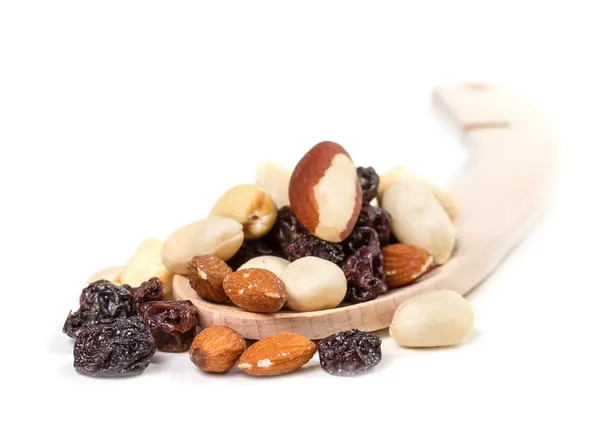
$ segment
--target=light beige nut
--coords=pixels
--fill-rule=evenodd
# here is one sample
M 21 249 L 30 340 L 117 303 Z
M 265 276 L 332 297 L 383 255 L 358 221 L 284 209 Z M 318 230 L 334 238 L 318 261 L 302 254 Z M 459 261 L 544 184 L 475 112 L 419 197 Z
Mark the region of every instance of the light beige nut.
M 292 172 L 288 169 L 274 163 L 266 162 L 257 168 L 255 178 L 256 184 L 265 189 L 275 203 L 278 209 L 289 205 L 289 185 Z
M 210 212 L 209 216 L 215 216 L 228 217 L 234 219 L 243 226 L 244 234 L 247 239 L 254 239 L 259 238 L 267 234 L 274 224 L 277 217 L 277 207 L 267 192 L 258 185 L 242 184 L 234 187 L 223 194 L 215 204 Z
M 286 285 L 287 293 L 286 306 L 294 311 L 315 311 L 334 308 L 340 304 L 346 295 L 347 287 L 347 280 L 342 270 L 334 263 L 317 257 L 307 256 L 292 262 L 283 272 L 281 278 Z
M 279 277 L 281 277 L 281 275 L 285 269 L 290 263 L 289 261 L 283 258 L 275 256 L 267 255 L 259 256 L 251 259 L 238 268 L 237 272 L 238 271 L 251 268 L 260 268 L 265 269 L 270 271 Z
M 405 178 L 394 183 L 384 191 L 382 202 L 382 207 L 391 214 L 391 229 L 393 234 L 400 242 L 417 246 L 423 248 L 433 256 L 435 262 L 440 265 L 446 263 L 452 254 L 455 243 L 455 231 L 450 219 L 427 185 L 422 180 L 411 178 Z
M 362 202 L 362 191 L 358 178 L 355 165 L 347 151 L 337 143 L 324 141 L 311 148 L 297 164 L 292 174 L 289 189 L 290 206 L 300 223 L 311 233 L 321 239 L 331 242 L 341 242 L 351 233 L 357 221 Z
M 246 342 L 242 336 L 232 329 L 226 326 L 211 326 L 204 329 L 196 335 L 191 345 L 189 352 L 191 361 L 201 370 L 206 372 L 223 373 L 229 371 L 246 348 Z
M 382 248 L 383 260 L 386 284 L 391 288 L 398 287 L 409 284 L 417 279 L 421 276 L 429 269 L 433 262 L 433 257 L 425 250 L 419 247 L 412 245 L 399 243 L 386 246 Z
M 456 292 L 448 290 L 438 290 L 428 292 L 409 298 L 398 307 L 394 314 L 389 331 L 391 335 L 398 345 L 406 347 L 431 347 L 450 346 L 463 342 L 472 330 L 474 323 L 474 314 L 471 306 L 465 298 Z
M 160 279 L 164 287 L 164 293 L 168 296 L 172 291 L 173 274 L 163 265 L 161 257 L 161 252 L 163 245 L 163 241 L 155 238 L 149 238 L 140 243 L 133 255 L 126 265 L 120 281 L 133 287 L 137 287 L 142 283 L 153 277 Z
M 223 289 L 223 281 L 228 275 L 232 273 L 232 269 L 221 259 L 213 255 L 200 255 L 192 258 L 189 263 L 187 273 L 190 287 L 195 290 L 198 296 L 211 302 L 222 303 L 226 302 L 228 298 Z
M 422 178 L 415 173 L 403 167 L 399 166 L 380 176 L 378 188 L 378 200 L 381 205 L 383 194 L 388 187 L 395 182 L 407 177 L 419 179 L 427 184 L 450 218 L 453 222 L 457 219 L 460 210 L 458 202 L 448 190 L 430 182 Z
M 317 351 L 317 345 L 313 342 L 299 334 L 288 332 L 283 332 L 270 337 L 263 338 L 249 347 L 242 355 L 239 360 L 237 367 L 241 370 L 248 374 L 256 376 L 268 376 L 285 374 L 296 370 L 300 368 L 310 361 Z
M 189 262 L 194 256 L 207 254 L 214 255 L 225 261 L 232 257 L 239 249 L 243 242 L 244 236 L 242 225 L 233 219 L 225 217 L 209 217 L 192 223 L 173 232 L 164 243 L 161 253 L 162 262 L 169 271 L 185 276 Z
M 257 268 L 252 268 L 235 272 L 227 276 L 223 282 L 223 286 L 226 294 L 235 305 L 247 311 L 259 313 L 270 313 L 275 312 L 282 308 L 286 299 L 286 290 L 285 285 L 280 278 L 268 270 Z
M 121 285 L 121 277 L 124 267 L 122 266 L 111 266 L 96 272 L 89 277 L 85 283 L 86 286 L 94 282 L 101 280 L 107 280 L 117 285 Z

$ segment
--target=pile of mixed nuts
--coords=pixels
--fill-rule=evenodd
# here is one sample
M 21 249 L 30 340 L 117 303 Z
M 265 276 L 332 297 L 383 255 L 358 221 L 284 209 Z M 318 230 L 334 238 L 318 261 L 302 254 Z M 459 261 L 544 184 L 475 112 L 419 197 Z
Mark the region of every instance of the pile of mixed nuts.
M 433 268 L 449 261 L 455 245 L 454 221 L 458 215 L 458 205 L 449 193 L 400 166 L 380 177 L 373 168 L 356 167 L 346 150 L 337 143 L 325 141 L 310 149 L 291 172 L 272 163 L 259 167 L 255 183 L 235 186 L 221 195 L 207 217 L 176 230 L 164 241 L 152 238 L 141 243 L 125 267 L 106 269 L 95 274 L 81 293 L 79 310 L 70 313 L 62 330 L 74 339 L 74 367 L 80 373 L 95 376 L 120 376 L 142 373 L 156 351 L 189 352 L 191 360 L 201 371 L 227 373 L 237 363 L 237 368 L 251 375 L 277 375 L 292 372 L 307 363 L 318 352 L 321 366 L 333 375 L 351 375 L 370 369 L 381 361 L 381 340 L 375 334 L 354 330 L 340 332 L 316 343 L 296 333 L 283 332 L 248 346 L 245 339 L 228 326 L 210 326 L 198 331 L 198 311 L 190 300 L 173 300 L 172 285 L 174 274 L 187 276 L 190 286 L 201 299 L 258 313 L 274 313 L 283 309 L 299 312 L 323 310 L 370 301 L 394 288 L 408 285 Z M 403 347 L 449 346 L 462 342 L 473 328 L 473 312 L 467 301 L 454 291 L 440 290 L 409 298 L 395 312 L 389 334 Z

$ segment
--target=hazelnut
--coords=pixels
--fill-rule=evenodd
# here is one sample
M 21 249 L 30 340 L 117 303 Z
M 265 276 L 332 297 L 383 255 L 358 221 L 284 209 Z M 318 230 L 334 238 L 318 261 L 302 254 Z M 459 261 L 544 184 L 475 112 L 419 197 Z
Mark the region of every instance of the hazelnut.
M 223 288 L 223 281 L 228 275 L 232 273 L 232 269 L 222 260 L 214 255 L 199 255 L 191 259 L 188 265 L 187 274 L 191 288 L 195 290 L 199 297 L 212 302 L 222 303 L 228 300 Z
M 244 236 L 241 224 L 231 218 L 223 217 L 210 217 L 203 220 L 197 221 L 181 228 L 172 233 L 165 242 L 161 251 L 162 263 L 172 272 L 182 275 L 186 274 L 189 261 L 195 256 L 206 254 L 214 255 L 226 261 L 234 255 L 242 245 Z
M 295 167 L 291 177 L 289 191 L 290 205 L 294 213 L 302 225 L 310 232 L 318 238 L 331 242 L 341 242 L 348 236 L 354 227 L 358 218 L 362 201 L 362 192 L 354 163 L 345 149 L 337 143 L 326 141 L 318 144 L 308 151 Z
M 243 227 L 245 239 L 255 239 L 264 236 L 273 226 L 277 217 L 277 207 L 266 191 L 257 185 L 244 184 L 233 187 L 222 195 L 213 207 L 209 215 L 214 216 L 228 217 L 233 219 L 240 223 Z
M 191 361 L 201 370 L 206 372 L 223 373 L 229 371 L 246 348 L 246 341 L 234 330 L 226 326 L 211 326 L 206 328 L 196 335 L 191 345 L 189 352 Z

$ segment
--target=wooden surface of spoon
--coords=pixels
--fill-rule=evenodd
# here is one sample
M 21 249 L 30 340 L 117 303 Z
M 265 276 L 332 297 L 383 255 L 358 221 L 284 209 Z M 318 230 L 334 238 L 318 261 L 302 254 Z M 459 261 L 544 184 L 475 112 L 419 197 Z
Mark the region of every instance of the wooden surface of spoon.
M 555 135 L 550 124 L 537 109 L 518 95 L 491 84 L 464 83 L 444 85 L 435 88 L 433 96 L 436 104 L 458 127 L 470 151 L 470 161 L 449 187 L 461 206 L 461 214 L 455 223 L 457 243 L 452 258 L 444 265 L 431 271 L 416 283 L 387 293 L 372 301 L 328 310 L 300 313 L 283 311 L 273 314 L 255 314 L 231 306 L 215 304 L 203 300 L 190 288 L 186 277 L 175 275 L 173 287 L 175 299 L 190 299 L 199 310 L 201 326 L 226 325 L 234 329 L 245 338 L 258 339 L 283 331 L 296 332 L 312 339 L 319 339 L 340 331 L 355 328 L 369 332 L 388 327 L 397 306 L 411 296 L 435 289 L 450 289 L 465 295 L 486 278 L 524 237 L 545 206 L 552 191 L 556 169 L 558 149 Z

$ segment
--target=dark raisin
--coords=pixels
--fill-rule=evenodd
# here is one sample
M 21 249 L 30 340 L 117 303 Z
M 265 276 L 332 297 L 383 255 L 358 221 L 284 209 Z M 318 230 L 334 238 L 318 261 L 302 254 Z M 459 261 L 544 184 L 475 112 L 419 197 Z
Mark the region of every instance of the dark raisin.
M 138 310 L 143 319 L 149 326 L 158 350 L 166 352 L 183 352 L 189 350 L 191 344 L 195 336 L 198 319 L 198 315 L 197 310 L 189 300 L 183 301 L 158 301 L 148 302 L 141 304 Z
M 362 189 L 363 201 L 370 202 L 377 195 L 377 191 L 379 182 L 379 177 L 374 168 L 370 167 L 358 167 L 357 170 L 358 179 Z
M 351 234 L 343 241 L 344 250 L 348 256 L 352 255 L 362 247 L 369 247 L 372 252 L 379 252 L 380 250 L 379 240 L 377 232 L 373 229 L 369 227 L 355 227 Z
M 129 289 L 119 285 L 114 284 L 106 280 L 101 280 L 92 283 L 82 290 L 80 298 L 80 304 L 81 308 L 93 310 L 99 312 L 103 318 L 113 319 L 118 318 L 125 318 L 136 314 L 135 306 Z
M 84 308 L 81 308 L 74 312 L 70 312 L 63 326 L 63 332 L 72 338 L 76 338 L 82 331 L 99 324 L 100 314 L 96 311 Z M 112 319 L 108 321 L 112 323 Z
M 63 326 L 63 332 L 74 339 L 83 331 L 91 327 L 101 324 L 111 323 L 117 319 L 127 318 L 136 315 L 137 313 L 130 291 L 131 287 L 113 284 L 105 280 L 101 280 L 93 283 L 84 288 L 80 297 L 80 308 L 74 312 L 70 312 Z
M 383 257 L 380 251 L 368 246 L 363 246 L 348 258 L 343 267 L 344 272 L 348 281 L 348 286 L 345 301 L 352 303 L 364 302 L 375 299 L 378 296 L 387 292 L 388 288 L 384 280 L 385 276 L 383 265 Z
M 263 238 L 262 239 L 248 240 L 245 241 L 233 257 L 226 262 L 234 270 L 236 270 L 245 263 L 251 259 L 260 256 L 266 255 L 283 256 L 283 253 L 277 244 Z
M 374 229 L 377 233 L 379 237 L 379 242 L 382 247 L 389 244 L 391 224 L 391 215 L 386 211 L 380 208 L 371 205 L 363 202 L 356 226 L 359 227 L 369 227 Z
M 372 227 L 375 219 L 375 214 L 374 207 L 367 202 L 363 202 L 361 206 L 360 212 L 355 226 L 366 227 Z
M 335 243 L 331 243 L 320 239 L 309 233 L 299 222 L 289 206 L 281 208 L 275 226 L 275 234 L 286 258 L 291 261 L 308 256 L 315 256 L 332 262 L 340 266 L 344 264 L 345 256 L 342 245 Z
M 349 376 L 364 372 L 374 367 L 380 362 L 382 357 L 381 346 L 381 339 L 376 335 L 355 329 L 332 335 L 318 342 L 318 348 L 320 363 L 323 369 L 332 375 L 341 376 Z
M 282 250 L 286 251 L 288 245 L 301 236 L 309 234 L 308 232 L 300 223 L 289 206 L 281 208 L 278 212 L 278 217 L 274 226 L 276 238 Z
M 101 377 L 113 377 L 137 375 L 143 372 L 147 367 L 156 350 L 155 344 L 149 329 L 140 316 L 134 316 L 126 319 L 117 319 L 110 323 L 97 325 L 83 331 L 77 337 L 74 347 L 74 366 L 77 372 L 90 376 Z
M 132 290 L 132 297 L 136 307 L 139 307 L 142 303 L 152 301 L 162 301 L 164 297 L 164 286 L 161 280 L 157 277 L 153 277 L 148 280 L 144 282 L 137 287 Z
M 345 259 L 345 255 L 342 245 L 336 243 L 332 243 L 321 240 L 309 234 L 306 234 L 298 237 L 290 244 L 286 248 L 285 253 L 288 260 L 293 261 L 303 257 L 310 256 L 318 257 L 334 263 L 341 267 L 344 263 Z
M 381 208 L 376 207 L 372 207 L 375 214 L 375 218 L 373 221 L 372 227 L 378 234 L 379 238 L 380 246 L 383 247 L 390 244 L 391 228 L 391 217 L 390 213 Z

